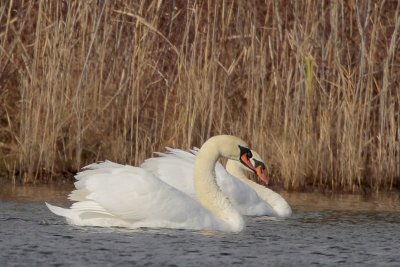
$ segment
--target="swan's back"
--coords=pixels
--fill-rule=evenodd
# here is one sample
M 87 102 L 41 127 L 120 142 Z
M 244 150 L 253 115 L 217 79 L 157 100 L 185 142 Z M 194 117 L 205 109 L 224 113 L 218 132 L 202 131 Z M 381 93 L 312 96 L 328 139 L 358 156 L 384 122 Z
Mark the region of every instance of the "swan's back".
M 163 181 L 173 187 L 195 199 L 196 199 L 196 194 L 193 181 L 194 170 L 194 166 L 196 157 L 191 153 L 179 149 L 167 148 L 167 153 L 156 153 L 159 157 L 150 158 L 145 160 L 145 162 L 140 167 L 156 176 Z

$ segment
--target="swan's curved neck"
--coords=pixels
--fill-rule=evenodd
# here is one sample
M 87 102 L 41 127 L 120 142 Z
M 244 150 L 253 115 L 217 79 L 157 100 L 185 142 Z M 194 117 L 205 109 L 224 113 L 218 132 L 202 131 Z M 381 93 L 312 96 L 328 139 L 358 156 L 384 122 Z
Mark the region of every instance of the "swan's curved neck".
M 232 175 L 240 179 L 244 183 L 254 190 L 262 200 L 266 202 L 273 207 L 278 216 L 285 217 L 289 217 L 292 212 L 290 207 L 284 198 L 277 193 L 272 190 L 253 181 L 249 179 L 246 175 L 246 171 L 237 161 L 228 160 L 226 166 L 226 170 Z
M 221 156 L 223 156 L 220 151 L 220 145 L 222 145 L 219 139 L 214 137 L 209 139 L 206 143 L 204 143 L 197 155 L 194 170 L 194 180 L 197 197 L 203 206 L 211 211 L 214 215 L 222 220 L 229 225 L 230 228 L 234 231 L 240 231 L 244 227 L 244 223 L 243 219 L 239 213 L 232 205 L 217 185 L 215 175 L 215 167 L 216 163 Z
M 232 175 L 244 181 L 244 180 L 248 180 L 246 173 L 246 171 L 241 163 L 233 160 L 228 160 L 226 164 L 226 170 Z

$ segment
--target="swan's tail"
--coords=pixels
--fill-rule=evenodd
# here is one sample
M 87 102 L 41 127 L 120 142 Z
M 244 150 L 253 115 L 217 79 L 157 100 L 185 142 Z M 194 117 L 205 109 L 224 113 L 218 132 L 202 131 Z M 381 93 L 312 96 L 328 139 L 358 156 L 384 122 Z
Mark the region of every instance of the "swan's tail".
M 93 202 L 89 201 L 83 201 L 81 202 L 77 202 L 72 205 L 70 209 L 67 209 L 51 205 L 52 204 L 45 203 L 51 212 L 59 216 L 65 217 L 67 223 L 74 225 L 81 226 L 97 226 L 110 227 L 114 226 L 125 227 L 130 227 L 133 225 L 129 222 L 116 218 L 105 210 L 99 205 Z
M 72 217 L 72 213 L 70 209 L 67 209 L 55 206 L 50 204 L 46 202 L 45 203 L 46 205 L 50 211 L 59 216 L 64 216 L 62 217 L 70 218 Z

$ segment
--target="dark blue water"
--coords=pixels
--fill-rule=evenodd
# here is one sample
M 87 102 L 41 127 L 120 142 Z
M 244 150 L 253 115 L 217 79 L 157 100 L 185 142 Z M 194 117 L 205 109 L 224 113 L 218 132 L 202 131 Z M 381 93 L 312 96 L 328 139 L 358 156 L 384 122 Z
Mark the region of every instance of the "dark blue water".
M 70 226 L 61 218 L 49 212 L 43 202 L 12 200 L 8 199 L 0 202 L 0 266 L 160 266 L 230 266 L 234 265 L 255 266 L 304 266 L 317 265 L 374 266 L 378 265 L 391 266 L 400 266 L 400 211 L 339 210 L 326 208 L 314 210 L 298 201 L 293 205 L 294 213 L 290 219 L 282 220 L 273 220 L 266 217 L 246 218 L 247 224 L 245 230 L 237 234 L 205 231 L 150 229 L 134 230 L 102 228 L 87 228 Z

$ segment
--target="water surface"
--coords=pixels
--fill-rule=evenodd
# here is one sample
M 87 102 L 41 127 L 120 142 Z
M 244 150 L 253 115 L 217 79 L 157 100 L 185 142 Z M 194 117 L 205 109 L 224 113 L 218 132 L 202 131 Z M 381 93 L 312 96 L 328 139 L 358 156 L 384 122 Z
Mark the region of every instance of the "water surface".
M 248 266 L 304 266 L 317 265 L 374 266 L 378 265 L 399 266 L 400 236 L 400 219 L 399 196 L 394 194 L 389 197 L 376 197 L 367 199 L 361 196 L 347 195 L 326 196 L 317 194 L 283 194 L 292 206 L 295 214 L 290 218 L 283 221 L 267 217 L 247 217 L 245 230 L 237 234 L 207 231 L 152 229 L 129 230 L 117 228 L 78 227 L 67 225 L 63 219 L 49 212 L 42 201 L 49 201 L 54 204 L 69 206 L 66 196 L 73 186 L 53 187 L 44 186 L 26 187 L 3 185 L 0 190 L 0 261 L 2 266 L 92 266 L 96 265 L 141 266 L 217 266 L 243 265 Z

